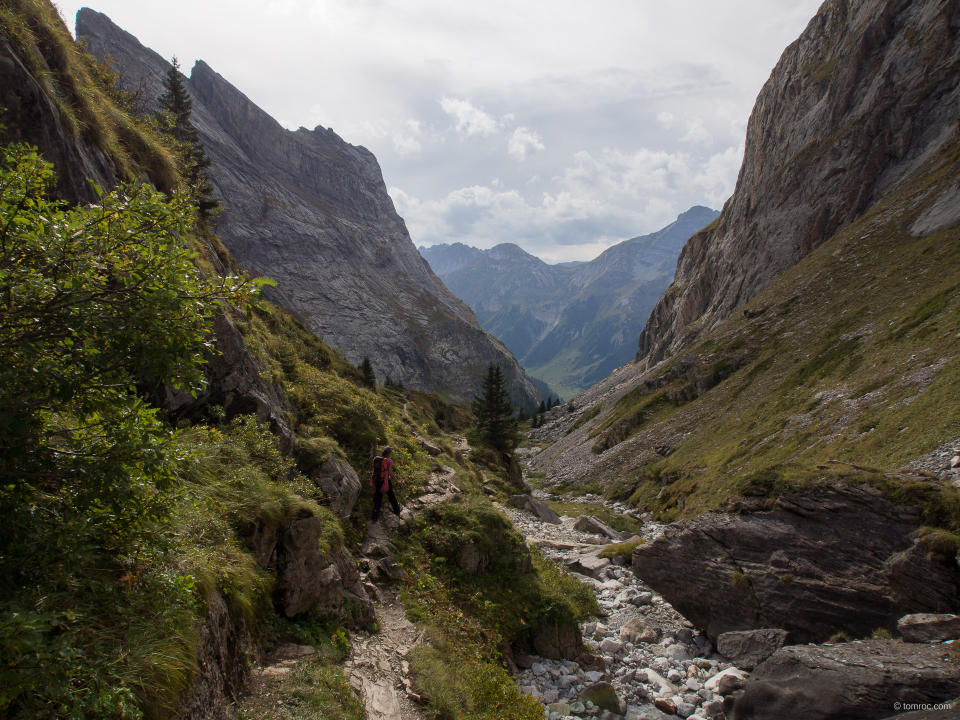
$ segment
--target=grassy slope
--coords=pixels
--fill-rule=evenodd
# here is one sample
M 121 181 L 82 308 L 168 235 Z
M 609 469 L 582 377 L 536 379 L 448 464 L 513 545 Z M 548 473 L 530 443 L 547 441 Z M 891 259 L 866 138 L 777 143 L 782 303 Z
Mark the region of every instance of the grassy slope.
M 668 519 L 692 516 L 723 503 L 728 497 L 764 488 L 784 487 L 858 473 L 827 462 L 841 461 L 890 471 L 960 434 L 960 228 L 953 226 L 924 239 L 911 236 L 908 228 L 960 176 L 960 142 L 954 140 L 943 147 L 915 182 L 902 187 L 775 281 L 739 313 L 727 319 L 684 353 L 683 363 L 695 359 L 695 369 L 658 387 L 641 387 L 628 394 L 588 426 L 597 452 L 611 446 L 587 479 L 621 477 L 609 492 L 631 497 Z M 707 378 L 720 383 L 691 402 L 696 378 Z M 652 376 L 663 379 L 682 358 L 673 358 Z M 650 449 L 669 444 L 670 457 L 659 458 Z

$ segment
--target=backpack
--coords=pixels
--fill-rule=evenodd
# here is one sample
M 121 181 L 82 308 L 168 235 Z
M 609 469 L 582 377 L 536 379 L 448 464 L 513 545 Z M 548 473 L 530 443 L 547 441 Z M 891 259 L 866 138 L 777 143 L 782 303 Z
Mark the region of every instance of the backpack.
M 388 467 L 384 461 L 385 458 L 378 456 L 374 460 L 374 469 L 371 478 L 371 484 L 375 489 L 379 488 L 383 488 L 388 479 Z M 379 483 L 374 482 L 379 478 Z

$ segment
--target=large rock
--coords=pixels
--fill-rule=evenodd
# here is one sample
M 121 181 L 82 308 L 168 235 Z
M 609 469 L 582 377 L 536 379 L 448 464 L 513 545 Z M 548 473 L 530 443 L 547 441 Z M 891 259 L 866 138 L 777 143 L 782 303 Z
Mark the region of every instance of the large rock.
M 840 485 L 821 488 L 806 494 L 782 494 L 770 509 L 760 503 L 739 513 L 709 512 L 690 522 L 671 524 L 660 538 L 637 548 L 633 554 L 633 571 L 697 626 L 706 630 L 713 641 L 724 632 L 779 627 L 796 633 L 798 642 L 826 639 L 841 629 L 862 637 L 879 628 L 894 629 L 897 619 L 908 613 L 953 611 L 960 605 L 958 568 L 931 561 L 914 536 L 920 522 L 913 509 L 884 501 L 879 491 L 869 486 Z
M 639 343 L 638 359 L 645 358 L 648 367 L 681 350 L 755 296 L 777 276 L 861 216 L 870 205 L 901 187 L 895 182 L 926 162 L 954 133 L 960 114 L 960 27 L 956 7 L 937 0 L 832 0 L 825 2 L 799 39 L 787 48 L 758 97 L 748 127 L 743 161 L 734 195 L 726 203 L 720 219 L 692 237 L 681 253 L 674 282 L 650 315 Z M 927 234 L 958 219 L 955 211 L 922 232 Z
M 585 704 L 589 701 L 602 710 L 611 712 L 617 714 L 621 713 L 621 702 L 614 686 L 607 682 L 599 682 L 588 686 L 579 694 L 579 700 Z
M 769 657 L 775 652 L 788 643 L 789 632 L 778 629 L 761 629 L 750 631 L 730 632 L 721 634 L 717 639 L 717 652 L 728 659 L 736 667 L 750 670 Z
M 633 534 L 629 533 L 622 533 L 613 529 L 594 516 L 579 516 L 574 523 L 574 529 L 579 531 L 606 537 L 614 541 L 619 542 Z
M 894 703 L 930 705 L 954 698 L 960 693 L 960 674 L 951 648 L 934 645 L 912 645 L 889 640 L 873 640 L 826 646 L 792 646 L 783 648 L 757 667 L 740 696 L 734 702 L 733 720 L 842 720 L 873 720 L 888 717 L 897 707 Z
M 636 644 L 641 642 L 651 644 L 658 642 L 659 636 L 657 629 L 651 627 L 638 617 L 633 617 L 622 626 L 620 632 L 620 637 L 624 640 L 631 643 Z
M 343 606 L 343 595 L 340 575 L 337 569 L 323 553 L 320 546 L 322 528 L 319 520 L 310 510 L 302 509 L 281 529 L 277 551 L 278 576 L 274 592 L 274 600 L 278 609 L 288 618 L 307 612 L 316 604 L 322 613 L 339 614 Z
M 241 267 L 256 275 L 272 277 L 278 286 L 267 290 L 267 298 L 296 312 L 315 333 L 356 365 L 368 355 L 381 383 L 388 377 L 412 389 L 447 392 L 453 400 L 466 401 L 481 393 L 481 382 L 490 362 L 503 366 L 514 401 L 529 407 L 541 397 L 507 349 L 481 329 L 472 311 L 443 285 L 417 251 L 388 193 L 377 160 L 367 149 L 346 143 L 330 128 L 287 130 L 201 60 L 184 83 L 193 100 L 193 120 L 212 164 L 207 172 L 224 209 L 217 222 L 217 233 Z M 141 89 L 152 111 L 170 64 L 101 14 L 86 8 L 77 13 L 77 34 L 97 57 L 113 56 L 128 89 Z
M 526 510 L 530 512 L 540 520 L 553 524 L 561 524 L 559 516 L 547 506 L 544 502 L 529 495 L 514 495 L 509 498 L 508 502 L 513 507 Z
M 539 656 L 555 660 L 571 660 L 578 661 L 585 655 L 579 626 L 575 623 L 552 623 L 541 628 L 533 638 L 533 648 Z
M 898 621 L 897 628 L 905 641 L 913 643 L 930 642 L 940 642 L 946 640 L 960 638 L 960 617 L 950 614 L 942 614 L 920 613 L 905 616 Z
M 346 460 L 342 460 L 334 453 L 330 453 L 329 457 L 315 470 L 310 474 L 310 478 L 319 489 L 330 499 L 332 511 L 342 519 L 348 519 L 361 492 L 362 484 L 357 474 Z
M 589 554 L 578 556 L 567 561 L 567 567 L 573 572 L 593 578 L 596 580 L 601 581 L 605 579 L 605 569 L 610 566 L 611 561 L 605 558 L 601 558 L 595 555 Z
M 376 621 L 376 610 L 365 587 L 356 561 L 352 555 L 345 547 L 341 547 L 332 552 L 331 560 L 340 577 L 340 581 L 343 592 L 343 614 L 349 626 L 354 629 L 368 627 Z

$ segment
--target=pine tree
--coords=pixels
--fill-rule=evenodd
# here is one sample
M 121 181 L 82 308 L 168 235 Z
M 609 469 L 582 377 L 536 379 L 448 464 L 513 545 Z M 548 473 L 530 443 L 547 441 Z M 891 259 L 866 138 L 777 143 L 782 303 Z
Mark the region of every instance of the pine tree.
M 162 131 L 174 140 L 179 151 L 181 167 L 193 194 L 200 213 L 203 218 L 209 218 L 221 204 L 212 197 L 213 190 L 207 172 L 211 162 L 205 151 L 198 132 L 192 122 L 192 99 L 183 83 L 183 77 L 178 60 L 174 55 L 172 65 L 163 82 L 164 90 L 158 99 L 159 112 L 158 119 Z
M 485 442 L 501 452 L 509 452 L 518 443 L 518 422 L 513 416 L 513 410 L 507 389 L 507 382 L 501 367 L 490 362 L 483 384 L 483 397 L 474 397 L 472 409 L 477 421 L 477 426 Z
M 363 377 L 363 383 L 369 387 L 374 387 L 376 384 L 376 378 L 372 364 L 368 356 L 364 356 L 363 360 L 360 364 L 359 369 Z
M 551 394 L 548 398 L 546 406 L 546 410 L 549 411 L 553 406 L 553 399 Z
M 521 408 L 518 415 L 518 422 L 523 422 L 527 419 L 525 411 Z
M 547 410 L 545 402 L 542 399 L 538 409 L 538 413 L 543 414 Z

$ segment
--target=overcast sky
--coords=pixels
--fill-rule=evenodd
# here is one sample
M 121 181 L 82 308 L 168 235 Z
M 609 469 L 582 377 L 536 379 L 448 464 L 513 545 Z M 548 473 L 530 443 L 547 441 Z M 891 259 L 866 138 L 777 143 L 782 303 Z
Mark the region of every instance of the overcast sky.
M 580 0 L 489 0 L 479 3 L 450 0 L 93 0 L 56 2 L 72 31 L 77 9 L 89 4 L 165 57 L 177 55 L 185 69 L 201 58 L 288 128 L 330 126 L 345 140 L 368 147 L 379 159 L 389 191 L 416 244 L 462 242 L 484 248 L 511 241 L 550 262 L 591 259 L 613 243 L 659 229 L 696 204 L 720 209 L 735 187 L 748 117 L 758 92 L 786 46 L 796 39 L 817 9 L 819 0 Z

